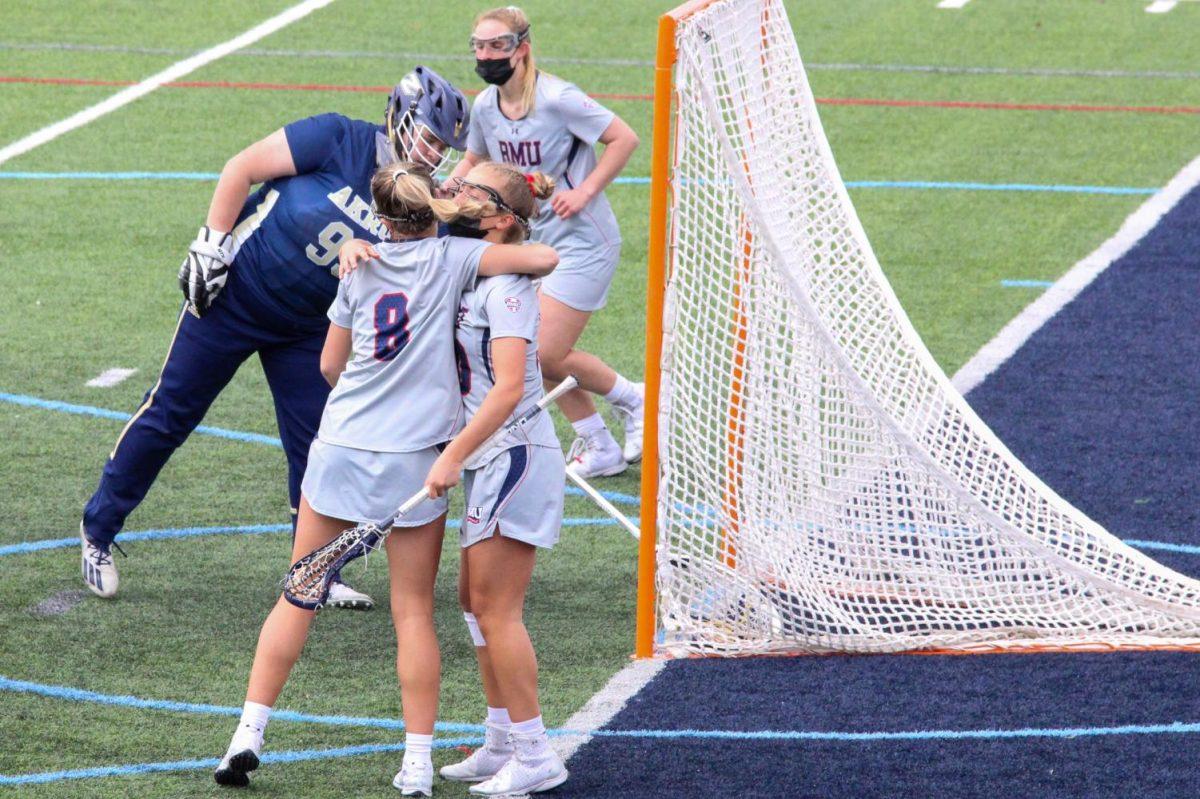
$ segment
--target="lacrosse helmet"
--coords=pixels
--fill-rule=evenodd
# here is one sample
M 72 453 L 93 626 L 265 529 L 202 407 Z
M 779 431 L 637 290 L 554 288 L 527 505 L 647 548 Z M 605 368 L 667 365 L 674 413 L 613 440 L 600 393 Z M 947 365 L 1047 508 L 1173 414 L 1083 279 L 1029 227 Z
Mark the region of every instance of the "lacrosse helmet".
M 469 120 L 469 107 L 463 93 L 429 67 L 418 66 L 394 87 L 388 99 L 385 117 L 386 134 L 399 159 L 425 165 L 435 172 L 454 157 L 455 153 L 465 150 Z

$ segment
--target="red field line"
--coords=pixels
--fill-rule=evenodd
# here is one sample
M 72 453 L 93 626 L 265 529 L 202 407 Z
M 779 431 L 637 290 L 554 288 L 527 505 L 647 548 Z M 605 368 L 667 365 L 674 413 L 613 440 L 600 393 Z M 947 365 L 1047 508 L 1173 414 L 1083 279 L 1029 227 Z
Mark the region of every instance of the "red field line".
M 1200 106 L 1148 106 L 1048 103 L 1022 103 L 971 101 L 907 100 L 879 98 L 815 98 L 820 105 L 986 110 L 1045 111 L 1108 113 L 1135 113 L 1200 115 Z M 165 84 L 166 87 L 179 88 L 376 93 L 388 93 L 392 87 L 378 86 L 333 84 L 293 84 L 262 82 L 207 81 L 179 81 Z M 110 86 L 133 86 L 135 81 L 48 77 L 0 76 L 0 84 L 32 84 Z M 653 96 L 644 94 L 592 93 L 594 98 L 609 100 L 650 101 Z M 466 90 L 465 94 L 476 95 L 477 90 Z

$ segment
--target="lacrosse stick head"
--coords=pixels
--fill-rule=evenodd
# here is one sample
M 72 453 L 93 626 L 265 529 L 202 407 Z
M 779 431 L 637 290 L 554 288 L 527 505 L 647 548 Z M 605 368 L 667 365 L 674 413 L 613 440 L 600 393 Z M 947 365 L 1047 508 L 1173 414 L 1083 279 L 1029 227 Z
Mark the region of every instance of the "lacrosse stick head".
M 385 535 L 384 530 L 371 522 L 347 529 L 333 540 L 302 557 L 291 566 L 283 581 L 283 594 L 289 603 L 304 610 L 319 610 L 327 600 L 332 579 L 344 564 L 356 557 L 362 556 L 379 547 Z

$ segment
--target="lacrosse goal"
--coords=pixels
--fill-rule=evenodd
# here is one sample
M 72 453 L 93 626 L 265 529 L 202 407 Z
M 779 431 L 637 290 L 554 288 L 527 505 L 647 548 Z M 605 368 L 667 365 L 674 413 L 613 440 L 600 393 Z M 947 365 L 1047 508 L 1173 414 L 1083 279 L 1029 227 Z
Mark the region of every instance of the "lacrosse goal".
M 1126 546 L 1055 494 L 1013 456 L 957 393 L 918 337 L 876 261 L 830 152 L 785 10 L 780 0 L 699 0 L 679 7 L 660 19 L 654 115 L 647 365 L 647 426 L 642 501 L 637 648 L 638 656 L 1040 648 L 1200 647 L 1200 585 Z

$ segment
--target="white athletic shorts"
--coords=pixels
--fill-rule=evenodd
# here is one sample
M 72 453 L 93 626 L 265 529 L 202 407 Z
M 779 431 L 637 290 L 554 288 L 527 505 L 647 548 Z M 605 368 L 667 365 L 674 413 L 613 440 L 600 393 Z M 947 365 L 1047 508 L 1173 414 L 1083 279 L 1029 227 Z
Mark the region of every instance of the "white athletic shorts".
M 539 547 L 550 548 L 557 542 L 562 524 L 565 471 L 564 456 L 559 448 L 525 444 L 509 448 L 478 469 L 465 471 L 464 482 L 466 492 L 464 520 L 460 530 L 460 545 L 465 548 L 494 535 L 498 524 L 501 535 Z
M 540 291 L 576 310 L 594 312 L 603 308 L 620 259 L 620 242 L 606 248 L 589 250 L 559 250 L 560 263 L 552 273 L 540 281 Z
M 435 447 L 404 453 L 370 451 L 341 446 L 313 439 L 302 484 L 302 494 L 312 508 L 323 515 L 360 523 L 385 521 L 408 499 L 421 489 L 430 469 L 439 455 L 439 449 Z M 436 499 L 428 499 L 406 516 L 396 522 L 397 527 L 415 527 L 437 519 L 448 511 L 447 496 Z

